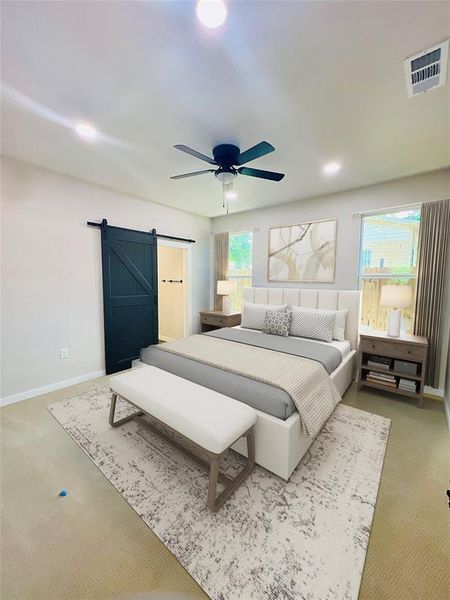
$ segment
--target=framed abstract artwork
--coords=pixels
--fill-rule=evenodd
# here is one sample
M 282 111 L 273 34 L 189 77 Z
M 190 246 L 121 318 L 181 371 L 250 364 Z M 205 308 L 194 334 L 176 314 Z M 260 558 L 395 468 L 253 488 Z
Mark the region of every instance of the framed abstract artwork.
M 336 219 L 317 221 L 270 228 L 269 235 L 268 280 L 283 282 L 310 282 L 317 283 L 322 282 L 331 283 L 335 280 L 336 230 Z

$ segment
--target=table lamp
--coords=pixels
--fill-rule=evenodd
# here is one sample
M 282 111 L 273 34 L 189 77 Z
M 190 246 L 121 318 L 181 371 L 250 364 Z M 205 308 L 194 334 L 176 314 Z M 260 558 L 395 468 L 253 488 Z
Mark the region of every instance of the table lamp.
M 389 314 L 388 320 L 387 335 L 393 337 L 398 337 L 400 333 L 401 312 L 399 309 L 410 307 L 412 294 L 410 286 L 406 285 L 384 285 L 382 287 L 380 303 L 381 306 L 392 309 Z
M 218 280 L 217 283 L 217 295 L 223 296 L 223 313 L 230 313 L 231 309 L 230 300 L 229 296 L 233 293 L 236 287 L 236 282 L 228 280 Z

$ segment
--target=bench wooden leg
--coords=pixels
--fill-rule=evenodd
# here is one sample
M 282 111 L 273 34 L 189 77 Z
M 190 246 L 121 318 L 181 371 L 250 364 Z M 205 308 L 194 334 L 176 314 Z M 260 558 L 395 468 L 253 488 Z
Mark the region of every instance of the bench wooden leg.
M 247 453 L 249 465 L 250 463 L 253 469 L 253 467 L 255 463 L 255 443 L 254 430 L 253 426 L 249 432 L 248 432 L 246 437 L 247 439 Z
M 209 484 L 208 489 L 207 504 L 208 510 L 215 511 L 216 509 L 215 503 L 216 499 L 216 493 L 219 471 L 219 458 L 212 458 L 210 466 Z
M 109 424 L 113 427 L 118 427 L 127 422 L 138 416 L 142 416 L 144 413 L 141 411 L 136 412 L 117 421 L 114 421 L 115 412 L 117 400 L 117 394 L 113 392 L 112 394 L 109 415 Z
M 255 448 L 254 431 L 253 427 L 246 433 L 248 456 L 247 463 L 234 479 L 230 480 L 222 492 L 216 497 L 217 482 L 219 474 L 219 460 L 222 454 L 212 458 L 211 462 L 207 504 L 208 509 L 213 512 L 217 511 L 234 492 L 253 470 L 255 462 Z

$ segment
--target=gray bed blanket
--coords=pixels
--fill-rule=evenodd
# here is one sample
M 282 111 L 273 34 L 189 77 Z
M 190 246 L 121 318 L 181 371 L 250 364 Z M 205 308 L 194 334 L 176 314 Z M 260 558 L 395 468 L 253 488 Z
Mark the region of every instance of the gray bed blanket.
M 314 438 L 331 414 L 341 398 L 333 382 L 322 365 L 317 361 L 290 354 L 261 347 L 203 335 L 193 335 L 186 338 L 161 344 L 160 350 L 182 356 L 280 388 L 290 395 L 300 416 L 303 430 L 306 435 Z
M 323 365 L 329 375 L 338 367 L 342 360 L 342 356 L 340 351 L 334 347 L 301 338 L 290 336 L 286 337 L 268 334 L 262 332 L 233 328 L 224 328 L 203 334 L 213 337 L 267 349 L 274 351 L 301 357 L 316 361 Z

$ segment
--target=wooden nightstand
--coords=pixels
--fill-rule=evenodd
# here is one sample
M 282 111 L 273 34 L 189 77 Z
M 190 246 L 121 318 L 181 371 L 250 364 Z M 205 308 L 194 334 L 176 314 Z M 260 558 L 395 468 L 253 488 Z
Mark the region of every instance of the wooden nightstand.
M 414 335 L 403 334 L 396 338 L 387 336 L 384 332 L 372 331 L 373 332 L 360 334 L 360 342 L 358 368 L 358 389 L 364 386 L 387 391 L 419 400 L 420 405 L 422 405 L 428 347 L 428 342 L 426 337 Z M 398 388 L 401 379 L 411 383 L 406 383 L 407 389 Z M 385 368 L 373 365 L 373 361 L 385 363 Z M 396 384 L 388 383 L 390 379 Z
M 202 333 L 225 327 L 231 327 L 240 325 L 241 321 L 241 312 L 225 313 L 221 311 L 209 310 L 200 311 L 201 329 Z

